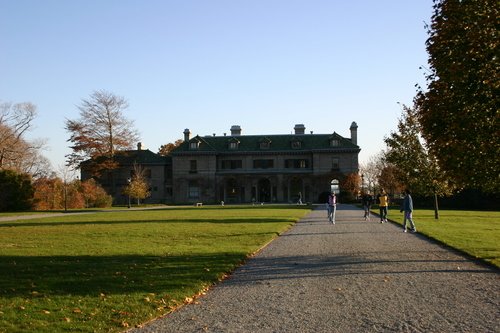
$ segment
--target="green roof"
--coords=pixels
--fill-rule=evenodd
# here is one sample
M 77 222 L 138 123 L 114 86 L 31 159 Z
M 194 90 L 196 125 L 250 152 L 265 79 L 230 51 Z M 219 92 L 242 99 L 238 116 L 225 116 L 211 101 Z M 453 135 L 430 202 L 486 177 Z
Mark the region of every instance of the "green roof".
M 167 156 L 162 156 L 147 149 L 145 150 L 133 150 L 117 151 L 114 156 L 114 160 L 120 165 L 133 165 L 135 161 L 135 163 L 142 165 L 163 165 L 167 164 L 171 161 L 171 157 Z M 82 162 L 82 166 L 88 163 L 92 160 L 87 160 Z M 96 160 L 101 161 L 107 157 L 101 157 Z
M 333 134 L 297 134 L 275 135 L 248 135 L 226 136 L 196 136 L 185 142 L 171 152 L 172 155 L 176 155 L 188 153 L 197 153 L 201 152 L 210 153 L 235 153 L 239 152 L 243 153 L 282 152 L 307 152 L 323 150 L 329 150 L 359 152 L 360 148 L 349 139 L 345 138 L 334 132 Z M 197 142 L 199 143 L 198 149 L 190 149 L 190 143 Z M 262 148 L 261 144 L 266 142 L 270 143 L 268 148 Z M 339 145 L 333 146 L 331 145 L 331 140 L 337 140 Z M 231 142 L 237 143 L 237 148 L 230 149 Z M 292 143 L 297 141 L 299 144 Z
M 120 165 L 131 164 L 135 162 L 142 165 L 151 164 L 167 164 L 167 162 L 170 158 L 166 156 L 162 156 L 147 149 L 145 150 L 132 150 L 122 151 L 115 154 L 115 159 Z

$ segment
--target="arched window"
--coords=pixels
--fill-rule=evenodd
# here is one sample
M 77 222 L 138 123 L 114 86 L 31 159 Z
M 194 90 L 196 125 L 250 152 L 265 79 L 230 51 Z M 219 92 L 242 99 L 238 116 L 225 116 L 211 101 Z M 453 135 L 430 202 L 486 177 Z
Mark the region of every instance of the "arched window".
M 338 194 L 340 191 L 339 185 L 339 181 L 337 179 L 333 179 L 331 182 L 330 186 L 331 190 L 331 192 L 336 193 L 334 194 Z

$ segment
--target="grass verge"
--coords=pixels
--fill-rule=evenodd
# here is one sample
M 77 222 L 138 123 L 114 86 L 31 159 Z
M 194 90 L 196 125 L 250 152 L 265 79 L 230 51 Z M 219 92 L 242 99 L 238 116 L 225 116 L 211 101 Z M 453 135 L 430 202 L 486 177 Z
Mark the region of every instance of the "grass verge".
M 292 225 L 309 211 L 305 206 L 295 206 L 170 208 L 155 210 L 98 213 L 79 215 L 65 215 L 61 217 L 0 222 L 0 332 L 117 332 L 157 317 L 192 299 L 193 295 L 201 293 L 240 264 L 251 254 Z
M 475 258 L 479 259 L 500 269 L 500 212 L 490 211 L 470 211 L 448 210 L 440 210 L 439 219 L 434 219 L 434 210 L 420 210 L 418 209 L 414 211 L 413 216 L 418 232 L 441 243 L 463 252 Z M 403 213 L 400 213 L 398 209 L 390 209 L 389 214 L 390 219 L 402 225 L 403 219 Z M 372 211 L 378 213 L 378 208 Z

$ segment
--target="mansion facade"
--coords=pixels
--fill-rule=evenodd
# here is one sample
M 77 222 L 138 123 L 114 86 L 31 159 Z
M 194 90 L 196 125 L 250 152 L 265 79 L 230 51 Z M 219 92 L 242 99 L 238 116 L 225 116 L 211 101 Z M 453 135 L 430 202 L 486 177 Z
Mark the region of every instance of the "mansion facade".
M 251 135 L 243 135 L 239 125 L 231 126 L 231 135 L 191 136 L 189 129 L 184 130 L 184 142 L 170 152 L 169 156 L 163 156 L 144 149 L 138 144 L 137 150 L 124 151 L 117 154 L 115 158 L 120 167 L 100 176 L 97 180 L 114 199 L 114 204 L 125 204 L 128 198 L 121 193 L 134 173 L 134 164 L 139 165 L 145 170 L 144 175 L 150 185 L 151 196 L 143 202 L 148 203 L 183 204 L 203 203 L 207 204 L 226 203 L 290 203 L 299 201 L 316 203 L 324 202 L 331 189 L 349 173 L 358 173 L 358 156 L 360 149 L 357 143 L 357 125 L 354 121 L 350 127 L 350 139 L 335 133 L 331 134 L 306 134 L 304 124 L 295 125 L 293 134 Z M 91 177 L 82 164 L 82 181 Z

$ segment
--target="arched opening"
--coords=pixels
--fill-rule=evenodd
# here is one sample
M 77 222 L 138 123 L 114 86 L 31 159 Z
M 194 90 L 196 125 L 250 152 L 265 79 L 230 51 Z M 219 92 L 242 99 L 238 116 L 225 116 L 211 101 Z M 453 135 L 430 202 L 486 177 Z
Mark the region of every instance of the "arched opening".
M 237 182 L 235 178 L 231 178 L 226 181 L 225 192 L 225 201 L 228 203 L 240 203 L 241 193 L 241 189 Z
M 303 182 L 301 178 L 297 177 L 293 177 L 290 181 L 290 198 L 292 202 L 298 202 L 299 198 L 303 201 L 305 198 L 303 191 Z
M 333 179 L 330 184 L 330 191 L 336 194 L 337 196 L 340 192 L 339 181 L 338 179 Z
M 260 202 L 270 202 L 271 200 L 271 183 L 269 179 L 260 179 L 258 183 L 258 199 L 256 199 Z

